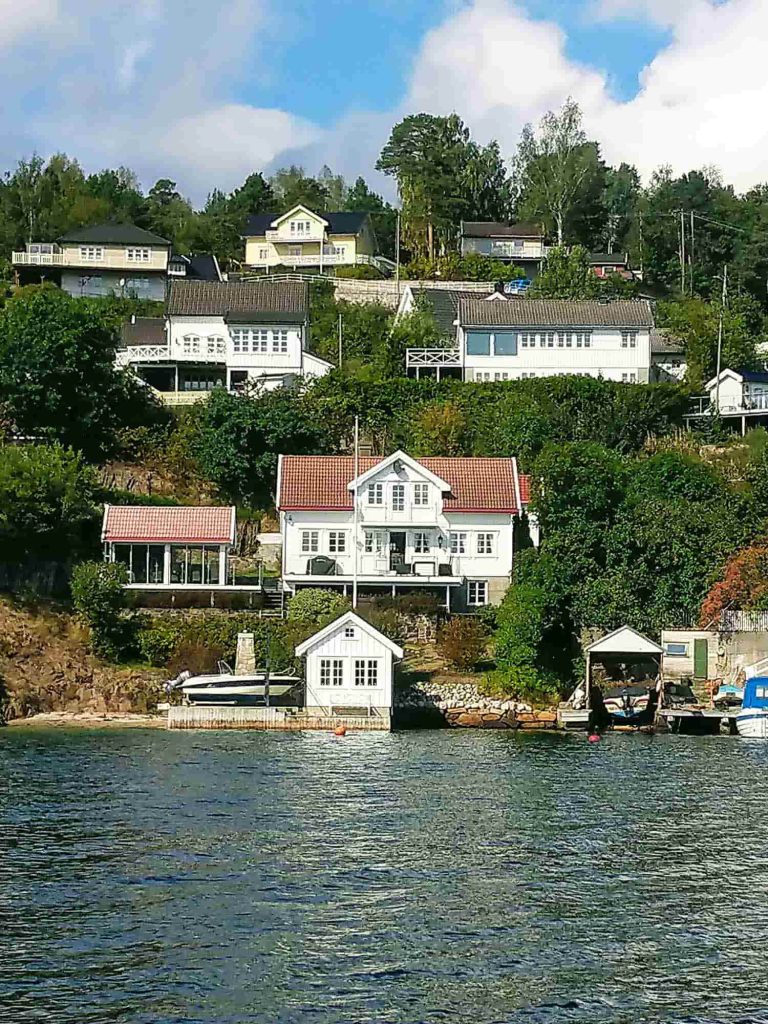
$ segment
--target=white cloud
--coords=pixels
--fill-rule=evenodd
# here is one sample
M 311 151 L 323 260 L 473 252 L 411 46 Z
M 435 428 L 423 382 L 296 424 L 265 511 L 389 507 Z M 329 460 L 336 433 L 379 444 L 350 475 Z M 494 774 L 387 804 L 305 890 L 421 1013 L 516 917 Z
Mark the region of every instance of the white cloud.
M 592 0 L 591 13 L 596 20 L 609 21 L 624 18 L 642 18 L 664 26 L 672 26 L 712 6 L 709 0 Z
M 58 0 L 27 0 L 20 2 L 13 0 L 0 0 L 0 48 L 7 47 L 29 35 L 42 30 L 53 28 L 60 15 Z

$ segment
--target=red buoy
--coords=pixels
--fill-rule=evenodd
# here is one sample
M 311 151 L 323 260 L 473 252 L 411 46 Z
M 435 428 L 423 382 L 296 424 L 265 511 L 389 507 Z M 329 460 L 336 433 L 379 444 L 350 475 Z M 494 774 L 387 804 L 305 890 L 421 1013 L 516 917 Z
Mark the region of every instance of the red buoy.
M 600 742 L 601 738 L 598 733 L 593 733 L 588 736 L 588 742 L 593 744 Z
M 342 737 L 346 735 L 346 727 L 342 725 L 336 727 L 334 731 L 334 735 Z

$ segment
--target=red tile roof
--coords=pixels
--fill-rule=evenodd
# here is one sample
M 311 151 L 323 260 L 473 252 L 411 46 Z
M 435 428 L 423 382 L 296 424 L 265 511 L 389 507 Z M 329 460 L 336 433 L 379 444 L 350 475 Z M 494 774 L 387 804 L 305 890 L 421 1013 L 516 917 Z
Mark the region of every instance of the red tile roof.
M 101 539 L 108 542 L 195 543 L 227 544 L 234 543 L 235 509 L 230 507 L 117 506 L 106 505 Z
M 489 512 L 518 512 L 514 483 L 513 460 L 498 458 L 424 458 L 417 460 L 419 464 L 449 484 L 452 491 L 444 499 L 445 511 Z M 350 456 L 284 456 L 281 461 L 280 488 L 278 507 L 282 510 L 318 509 L 341 510 L 352 509 L 352 493 L 347 489 L 354 476 L 354 458 Z M 360 457 L 359 465 L 361 475 L 384 460 L 377 457 Z
M 530 476 L 520 474 L 519 479 L 521 496 L 521 500 L 524 505 L 529 503 L 530 497 Z

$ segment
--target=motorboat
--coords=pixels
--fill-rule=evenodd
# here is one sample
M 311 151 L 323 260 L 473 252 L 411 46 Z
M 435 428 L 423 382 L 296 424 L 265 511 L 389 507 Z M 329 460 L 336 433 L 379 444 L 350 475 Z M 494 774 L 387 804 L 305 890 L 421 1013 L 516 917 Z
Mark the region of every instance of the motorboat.
M 220 661 L 216 673 L 195 675 L 185 672 L 165 685 L 168 693 L 180 690 L 186 703 L 200 705 L 267 706 L 271 704 L 285 704 L 286 700 L 302 681 L 297 676 L 260 672 L 248 674 L 235 674 L 226 662 Z
M 741 707 L 736 716 L 736 727 L 740 736 L 752 738 L 768 739 L 768 676 L 760 676 L 747 678 L 744 688 L 744 694 Z
M 624 685 L 617 685 L 607 688 L 603 692 L 603 704 L 613 727 L 636 727 L 649 725 L 653 723 L 657 703 L 656 692 L 653 686 L 631 683 Z
M 713 697 L 713 702 L 716 706 L 723 707 L 737 707 L 741 706 L 744 696 L 744 687 L 737 684 L 738 683 L 722 682 Z

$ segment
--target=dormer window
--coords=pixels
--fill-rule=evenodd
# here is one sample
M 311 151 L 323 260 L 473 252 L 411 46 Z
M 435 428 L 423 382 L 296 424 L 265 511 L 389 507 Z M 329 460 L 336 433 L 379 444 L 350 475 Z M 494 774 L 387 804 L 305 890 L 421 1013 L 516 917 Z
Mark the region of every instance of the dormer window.
M 383 505 L 383 483 L 372 483 L 368 485 L 367 498 L 368 505 L 380 506 Z
M 415 483 L 413 486 L 413 501 L 415 506 L 427 506 L 429 502 L 429 485 L 425 483 Z
M 405 512 L 405 484 L 394 484 L 392 488 L 392 508 L 393 512 Z
M 290 222 L 290 235 L 301 236 L 311 235 L 311 222 L 308 220 L 294 220 Z

